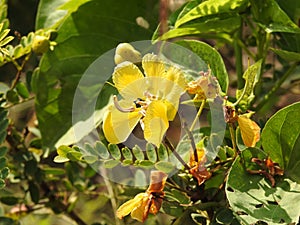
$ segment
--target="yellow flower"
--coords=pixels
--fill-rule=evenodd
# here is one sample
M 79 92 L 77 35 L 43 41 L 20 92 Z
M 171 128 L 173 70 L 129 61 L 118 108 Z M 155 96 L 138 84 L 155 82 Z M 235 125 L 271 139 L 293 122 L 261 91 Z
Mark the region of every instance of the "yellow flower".
M 195 94 L 195 100 L 204 100 L 208 98 L 216 98 L 219 93 L 219 87 L 218 82 L 216 78 L 211 76 L 210 71 L 205 73 L 202 70 L 200 73 L 200 78 L 194 81 L 190 81 L 187 85 L 187 92 L 190 94 Z
M 145 193 L 141 193 L 137 194 L 134 198 L 126 202 L 119 207 L 116 213 L 117 217 L 121 219 L 126 216 L 130 213 L 132 218 L 137 220 L 143 223 L 147 218 L 149 213 L 153 214 L 157 214 L 162 204 L 163 198 L 165 194 L 163 191 L 165 184 L 168 175 L 160 171 L 151 171 L 151 177 L 150 184 L 148 188 Z
M 110 106 L 108 111 L 104 117 L 103 127 L 104 135 L 109 142 L 117 144 L 125 141 L 136 126 L 140 121 L 144 134 L 144 138 L 151 143 L 159 146 L 169 126 L 169 121 L 173 120 L 177 112 L 180 97 L 184 90 L 186 85 L 184 76 L 181 70 L 175 66 L 167 65 L 154 54 L 146 54 L 142 60 L 142 66 L 144 74 L 136 65 L 130 62 L 124 62 L 118 65 L 115 69 L 112 76 L 114 84 L 122 98 L 121 101 L 114 97 L 114 104 Z

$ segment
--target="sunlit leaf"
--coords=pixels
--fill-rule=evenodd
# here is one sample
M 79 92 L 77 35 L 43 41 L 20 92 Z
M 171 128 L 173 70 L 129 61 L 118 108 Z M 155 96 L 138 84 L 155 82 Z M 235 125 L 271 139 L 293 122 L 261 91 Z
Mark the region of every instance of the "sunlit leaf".
M 248 108 L 255 97 L 254 92 L 255 85 L 256 85 L 259 80 L 261 74 L 261 70 L 262 60 L 259 60 L 254 64 L 247 68 L 247 69 L 243 75 L 245 82 L 244 88 L 240 90 L 237 90 L 236 95 L 237 98 L 239 102 L 239 106 L 244 110 L 248 109 Z
M 253 17 L 254 15 L 255 20 L 257 20 L 259 25 L 265 29 L 265 31 L 270 33 L 273 32 L 285 32 L 298 33 L 300 32 L 300 28 L 291 20 L 287 14 L 283 11 L 275 0 L 268 0 L 260 1 L 250 0 L 251 4 L 251 10 Z
M 280 167 L 284 169 L 286 175 L 299 183 L 300 183 L 300 153 L 299 149 L 300 143 L 300 103 L 295 103 L 280 110 L 271 117 L 267 122 L 262 132 L 261 139 L 262 137 L 262 144 L 264 151 L 268 153 L 272 160 L 279 163 Z
M 190 21 L 207 16 L 216 15 L 224 13 L 228 13 L 239 12 L 245 10 L 248 4 L 248 0 L 210 0 L 208 1 L 204 1 L 192 9 L 182 17 L 178 20 L 176 22 L 174 27 L 178 27 Z

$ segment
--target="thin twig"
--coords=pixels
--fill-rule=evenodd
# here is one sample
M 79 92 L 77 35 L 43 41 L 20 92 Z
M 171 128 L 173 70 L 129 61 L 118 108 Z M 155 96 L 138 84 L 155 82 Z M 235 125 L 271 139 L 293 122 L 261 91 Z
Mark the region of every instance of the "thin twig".
M 182 158 L 176 151 L 172 144 L 170 142 L 166 137 L 165 139 L 165 143 L 169 148 L 174 155 L 184 167 L 186 170 L 190 170 L 191 169 L 187 164 Z
M 31 55 L 31 52 L 27 55 L 26 56 L 21 65 L 22 66 L 16 66 L 15 62 L 14 65 L 17 67 L 17 73 L 15 78 L 12 84 L 10 89 L 13 90 L 16 86 L 21 77 L 21 75 L 26 63 L 27 63 Z M 12 61 L 14 62 L 16 61 Z
M 196 123 L 200 116 L 202 112 L 205 105 L 205 100 L 203 100 L 202 99 L 201 104 L 196 116 L 195 117 L 195 118 L 190 128 L 191 133 L 192 132 L 196 124 Z
M 233 147 L 235 154 L 234 156 L 236 156 L 237 152 L 237 148 L 235 136 L 235 132 L 233 126 L 233 124 L 232 123 L 228 123 L 229 127 L 230 134 Z
M 193 135 L 192 134 L 192 133 L 187 127 L 186 123 L 184 121 L 184 127 L 189 139 L 190 139 L 191 143 L 192 150 L 194 155 L 194 158 L 195 162 L 198 162 L 198 157 L 197 150 Z

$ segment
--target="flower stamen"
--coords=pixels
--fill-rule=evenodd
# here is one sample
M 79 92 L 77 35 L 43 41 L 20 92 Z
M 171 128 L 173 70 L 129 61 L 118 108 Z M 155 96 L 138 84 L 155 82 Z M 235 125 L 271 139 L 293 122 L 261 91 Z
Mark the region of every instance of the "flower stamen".
M 121 112 L 127 113 L 125 112 L 131 112 L 135 111 L 135 107 L 131 106 L 133 107 L 125 108 L 121 107 L 119 103 L 116 95 L 114 95 L 113 98 L 114 104 L 117 109 Z

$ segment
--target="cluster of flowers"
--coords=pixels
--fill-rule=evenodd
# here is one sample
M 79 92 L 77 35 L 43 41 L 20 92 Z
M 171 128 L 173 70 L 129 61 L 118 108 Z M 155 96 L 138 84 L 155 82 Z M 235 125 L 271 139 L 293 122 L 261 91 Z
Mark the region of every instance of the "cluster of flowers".
M 173 64 L 167 63 L 157 55 L 149 53 L 143 56 L 128 43 L 122 43 L 116 48 L 115 61 L 117 65 L 112 75 L 113 84 L 118 91 L 121 98 L 114 96 L 114 103 L 109 108 L 104 117 L 102 129 L 107 140 L 111 143 L 117 144 L 125 142 L 136 127 L 139 125 L 145 141 L 159 147 L 162 142 L 169 127 L 170 122 L 173 121 L 177 113 L 180 102 L 180 98 L 185 91 L 192 96 L 194 101 L 203 101 L 220 97 L 220 89 L 217 79 L 211 75 L 210 71 L 205 73 L 200 71 L 198 79 L 187 82 L 184 74 L 180 68 Z M 138 194 L 132 199 L 121 205 L 117 212 L 117 217 L 122 218 L 130 213 L 133 218 L 143 222 L 147 217 L 149 213 L 156 214 L 160 209 L 164 195 L 163 189 L 168 175 L 159 171 L 152 171 L 150 185 L 146 192 Z M 250 119 L 248 115 L 238 115 L 232 106 L 224 106 L 225 120 L 228 124 L 232 124 L 238 121 L 240 128 L 242 137 L 246 146 L 253 147 L 259 139 L 260 128 L 255 122 Z M 196 148 L 197 159 L 195 159 L 195 152 L 191 153 L 189 165 L 189 173 L 197 179 L 199 186 L 212 175 L 205 167 L 205 152 L 203 148 Z

